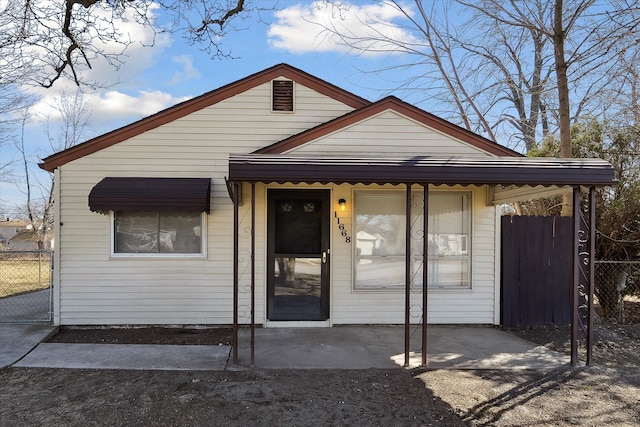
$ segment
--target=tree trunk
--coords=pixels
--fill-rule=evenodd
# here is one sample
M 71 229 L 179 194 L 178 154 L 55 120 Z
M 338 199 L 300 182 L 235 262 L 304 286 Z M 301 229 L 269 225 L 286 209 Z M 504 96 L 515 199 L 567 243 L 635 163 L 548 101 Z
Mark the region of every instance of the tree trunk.
M 568 65 L 565 57 L 564 46 L 566 35 L 563 25 L 563 0 L 556 0 L 554 12 L 553 38 L 555 62 L 559 107 L 560 152 L 560 156 L 568 158 L 573 156 L 572 151 L 570 127 L 570 116 L 569 93 L 567 73 Z M 570 194 L 564 194 L 563 201 L 562 216 L 570 216 L 572 213 L 572 198 Z

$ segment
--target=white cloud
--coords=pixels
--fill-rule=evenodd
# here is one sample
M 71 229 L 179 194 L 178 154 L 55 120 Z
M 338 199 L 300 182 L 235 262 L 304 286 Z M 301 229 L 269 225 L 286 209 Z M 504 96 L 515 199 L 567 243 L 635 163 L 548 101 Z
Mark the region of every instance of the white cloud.
M 345 3 L 338 6 L 319 1 L 304 5 L 295 5 L 274 13 L 276 22 L 270 26 L 268 33 L 269 42 L 273 47 L 295 53 L 317 52 L 322 51 L 346 52 L 367 55 L 373 55 L 403 52 L 402 45 L 419 43 L 415 37 L 399 23 L 407 17 L 395 5 L 385 2 L 378 2 L 367 5 L 356 5 Z M 401 6 L 404 11 L 410 11 L 409 6 Z
M 188 55 L 180 55 L 172 58 L 173 62 L 174 62 L 182 66 L 181 70 L 175 72 L 171 80 L 171 84 L 176 84 L 185 81 L 199 79 L 201 76 L 200 72 L 193 66 L 193 58 Z
M 115 90 L 111 90 L 98 93 L 84 94 L 84 100 L 91 112 L 91 124 L 104 124 L 125 119 L 130 122 L 143 117 L 148 116 L 188 99 L 190 97 L 176 97 L 168 93 L 160 91 L 150 91 L 140 90 L 131 94 Z M 35 122 L 45 122 L 54 123 L 60 120 L 61 116 L 55 105 L 55 97 L 44 97 L 31 109 Z
M 80 89 L 85 92 L 84 99 L 92 113 L 91 122 L 106 123 L 115 120 L 129 119 L 133 120 L 159 111 L 182 100 L 164 92 L 140 90 L 147 85 L 140 76 L 157 62 L 156 58 L 169 46 L 171 41 L 169 36 L 155 31 L 152 27 L 137 23 L 132 10 L 126 9 L 123 19 L 113 20 L 115 28 L 110 30 L 119 33 L 123 39 L 132 41 L 127 47 L 122 58 L 123 62 L 116 67 L 106 57 L 98 56 L 91 60 L 91 69 L 80 64 L 77 69 L 84 80 L 97 82 L 100 86 L 94 89 L 89 86 L 84 86 Z M 55 106 L 57 97 L 62 93 L 73 94 L 78 88 L 72 80 L 64 78 L 56 81 L 52 88 L 47 89 L 36 86 L 26 86 L 22 89 L 27 93 L 36 97 L 38 101 L 31 110 L 36 125 L 45 121 L 55 123 L 61 117 Z M 104 42 L 94 35 L 93 45 L 106 56 L 121 54 L 123 45 L 113 41 Z M 182 62 L 185 76 L 193 76 L 196 72 L 186 57 L 176 62 Z M 97 7 L 94 13 L 105 20 L 96 19 L 97 24 L 107 22 L 110 18 L 109 12 Z M 153 7 L 149 11 L 150 22 L 154 22 Z
M 109 91 L 96 97 L 89 97 L 89 104 L 92 108 L 94 121 L 106 116 L 110 119 L 144 117 L 155 113 L 175 104 L 190 99 L 187 97 L 175 97 L 170 94 L 159 91 L 144 91 L 140 90 L 135 96 L 116 91 Z
M 170 38 L 167 34 L 155 29 L 157 5 L 153 4 L 128 6 L 122 10 L 115 13 L 113 7 L 107 2 L 99 2 L 87 9 L 78 6 L 74 9 L 76 20 L 71 24 L 75 37 L 84 48 L 82 52 L 76 51 L 74 69 L 67 67 L 60 79 L 55 82 L 54 87 L 71 83 L 73 71 L 82 82 L 110 85 L 122 82 L 134 77 L 138 71 L 148 66 L 157 52 L 169 45 Z M 54 68 L 59 65 L 68 41 L 61 35 L 64 17 L 65 0 L 42 0 L 32 10 L 37 17 L 30 21 L 33 38 L 29 39 L 32 45 L 21 50 L 19 57 L 10 59 L 15 63 L 21 61 L 28 62 L 33 71 L 30 76 L 33 80 L 30 84 L 46 83 L 56 75 Z M 20 31 L 17 25 L 7 31 Z M 138 15 L 146 12 L 146 21 Z

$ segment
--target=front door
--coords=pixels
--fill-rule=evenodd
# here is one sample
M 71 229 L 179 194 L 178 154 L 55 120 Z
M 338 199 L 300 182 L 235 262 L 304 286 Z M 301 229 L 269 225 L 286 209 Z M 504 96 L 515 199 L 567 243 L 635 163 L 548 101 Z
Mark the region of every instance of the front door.
M 326 320 L 329 316 L 329 212 L 330 194 L 328 190 L 268 190 L 268 207 L 267 308 L 269 320 Z

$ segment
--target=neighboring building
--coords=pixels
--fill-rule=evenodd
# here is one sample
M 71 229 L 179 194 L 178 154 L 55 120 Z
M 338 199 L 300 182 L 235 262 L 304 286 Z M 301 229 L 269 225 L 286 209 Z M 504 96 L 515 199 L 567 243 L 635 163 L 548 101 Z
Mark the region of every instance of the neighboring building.
M 0 221 L 0 244 L 7 245 L 10 240 L 20 231 L 27 230 L 31 228 L 30 224 L 26 221 L 16 220 L 11 220 L 7 217 L 5 221 Z
M 10 239 L 8 243 L 11 250 L 26 251 L 34 251 L 42 248 L 38 244 L 40 237 L 36 232 L 26 230 L 18 233 Z
M 22 230 L 11 238 L 8 243 L 9 249 L 16 251 L 26 251 L 49 250 L 53 249 L 52 240 L 47 236 L 43 237 L 40 233 L 30 230 Z
M 392 97 L 372 103 L 287 65 L 278 65 L 44 159 L 41 168 L 55 172 L 57 256 L 54 271 L 54 323 L 62 325 L 232 324 L 235 306 L 241 323 L 250 323 L 250 285 L 256 285 L 255 323 L 269 325 L 404 324 L 406 310 L 411 309 L 411 323 L 421 323 L 423 276 L 428 280 L 428 323 L 451 324 L 500 324 L 500 227 L 498 203 L 545 194 L 556 194 L 561 187 L 605 185 L 613 180 L 612 168 L 605 161 L 530 159 Z M 405 290 L 408 271 L 411 276 L 411 307 L 406 306 Z M 234 287 L 238 287 L 238 302 L 234 307 Z M 429 212 L 424 222 L 425 193 Z

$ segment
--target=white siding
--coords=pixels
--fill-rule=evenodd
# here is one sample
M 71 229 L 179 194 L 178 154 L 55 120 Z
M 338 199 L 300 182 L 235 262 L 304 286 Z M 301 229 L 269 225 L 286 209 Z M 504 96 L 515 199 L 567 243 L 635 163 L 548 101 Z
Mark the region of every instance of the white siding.
M 58 250 L 59 297 L 55 297 L 55 323 L 80 325 L 101 324 L 228 324 L 232 323 L 233 249 L 233 208 L 223 179 L 228 173 L 228 154 L 251 152 L 348 112 L 352 109 L 305 87 L 297 86 L 295 113 L 271 113 L 270 108 L 270 84 L 264 84 L 232 98 L 67 164 L 57 173 L 60 195 Z M 207 259 L 170 258 L 166 259 L 110 258 L 110 216 L 89 212 L 87 198 L 91 188 L 106 176 L 167 177 L 212 177 L 212 212 L 207 218 Z M 389 111 L 299 148 L 296 153 L 439 155 L 488 155 L 481 150 L 437 132 L 398 114 Z M 472 288 L 468 290 L 430 291 L 428 313 L 429 323 L 493 323 L 495 299 L 495 208 L 486 206 L 486 189 L 474 189 L 473 222 Z M 340 233 L 336 219 L 332 216 L 331 288 L 330 315 L 332 324 L 383 323 L 402 323 L 404 319 L 404 292 L 353 291 L 353 249 Z M 266 310 L 266 186 L 259 183 L 256 187 L 256 323 L 264 323 Z M 250 185 L 243 186 L 244 203 L 240 208 L 240 323 L 248 323 L 250 319 Z M 348 185 L 305 186 L 311 188 L 328 188 L 332 190 L 332 211 L 337 210 L 339 197 L 353 203 L 353 187 Z M 421 293 L 413 293 L 412 321 L 419 322 Z M 341 220 L 353 241 L 352 218 L 348 212 Z
M 472 224 L 472 289 L 450 290 L 430 290 L 428 297 L 429 304 L 427 308 L 429 323 L 462 324 L 494 324 L 495 282 L 495 207 L 485 205 L 486 195 L 486 188 L 454 187 L 463 190 L 473 189 Z M 334 220 L 332 231 L 332 318 L 333 324 L 356 324 L 360 323 L 393 324 L 404 323 L 405 296 L 403 290 L 389 290 L 379 291 L 365 290 L 353 291 L 353 244 L 346 244 Z M 420 323 L 422 312 L 422 292 L 411 292 L 411 323 Z M 375 187 L 341 185 L 334 189 L 334 205 L 341 196 L 349 201 L 353 200 L 352 190 Z M 353 222 L 351 214 L 340 220 L 351 235 L 353 232 Z M 402 192 L 407 191 L 403 188 L 397 190 Z
M 486 156 L 490 154 L 471 145 L 443 134 L 435 129 L 429 128 L 406 117 L 394 111 L 386 111 L 351 126 L 290 151 L 290 153 L 301 154 L 333 154 L 358 155 L 367 154 L 400 156 L 411 155 L 426 155 L 447 157 L 452 156 Z
M 272 113 L 269 82 L 207 108 L 62 166 L 59 175 L 60 197 L 58 255 L 60 259 L 60 298 L 56 302 L 56 323 L 80 325 L 99 324 L 228 324 L 232 322 L 233 208 L 223 179 L 228 173 L 228 153 L 247 153 L 346 113 L 352 108 L 299 85 L 296 89 L 296 113 Z M 105 176 L 166 177 L 212 177 L 211 213 L 208 217 L 207 259 L 172 258 L 166 259 L 110 259 L 110 216 L 90 212 L 87 202 L 88 193 Z M 245 203 L 241 210 L 241 266 L 242 294 L 241 321 L 248 322 L 248 249 L 249 203 Z M 258 319 L 263 319 L 264 274 L 259 282 Z M 258 242 L 257 269 L 264 272 L 264 242 Z M 249 198 L 248 185 L 244 200 Z

